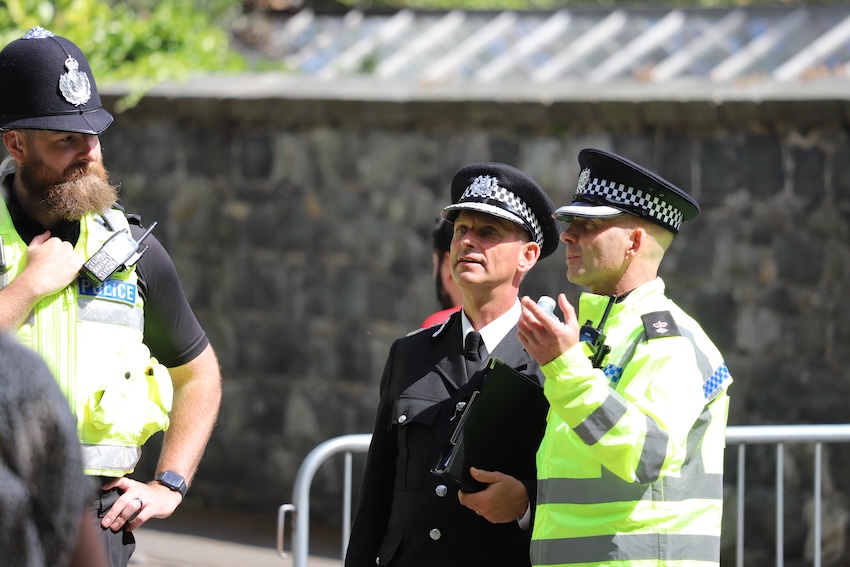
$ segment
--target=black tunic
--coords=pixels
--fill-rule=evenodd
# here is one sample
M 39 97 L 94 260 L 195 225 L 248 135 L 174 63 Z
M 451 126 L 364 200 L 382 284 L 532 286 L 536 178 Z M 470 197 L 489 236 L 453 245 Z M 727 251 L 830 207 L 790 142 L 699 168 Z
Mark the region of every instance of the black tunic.
M 494 525 L 459 503 L 456 486 L 431 473 L 444 450 L 455 427 L 456 404 L 469 398 L 481 375 L 480 371 L 467 381 L 461 343 L 462 324 L 460 314 L 455 312 L 441 333 L 434 337 L 434 327 L 395 341 L 391 348 L 382 379 L 379 405 L 345 563 L 346 567 L 370 567 L 384 565 L 435 567 L 520 567 L 530 565 L 529 554 L 530 529 L 525 531 L 515 522 Z M 542 383 L 542 373 L 520 344 L 514 328 L 490 354 Z M 520 479 L 526 485 L 532 505 L 535 499 L 536 478 Z

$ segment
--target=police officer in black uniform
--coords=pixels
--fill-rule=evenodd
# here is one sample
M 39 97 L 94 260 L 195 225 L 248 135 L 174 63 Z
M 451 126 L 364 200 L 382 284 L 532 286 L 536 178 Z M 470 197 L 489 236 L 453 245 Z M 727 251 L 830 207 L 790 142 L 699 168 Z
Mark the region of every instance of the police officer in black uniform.
M 380 401 L 346 559 L 346 567 L 393 565 L 408 567 L 514 567 L 529 565 L 530 509 L 535 501 L 535 477 L 518 479 L 498 471 L 472 470 L 473 477 L 487 486 L 482 492 L 460 494 L 457 486 L 433 474 L 457 422 L 459 407 L 480 384 L 482 361 L 467 367 L 464 346 L 469 335 L 483 339 L 485 361 L 488 354 L 542 383 L 539 368 L 518 342 L 516 327 L 520 312 L 518 297 L 520 282 L 538 260 L 551 254 L 558 246 L 558 231 L 550 198 L 531 177 L 514 167 L 497 163 L 476 163 L 458 170 L 451 185 L 452 203 L 442 213 L 454 226 L 450 255 L 452 276 L 463 292 L 463 308 L 442 325 L 413 333 L 393 343 L 380 385 Z

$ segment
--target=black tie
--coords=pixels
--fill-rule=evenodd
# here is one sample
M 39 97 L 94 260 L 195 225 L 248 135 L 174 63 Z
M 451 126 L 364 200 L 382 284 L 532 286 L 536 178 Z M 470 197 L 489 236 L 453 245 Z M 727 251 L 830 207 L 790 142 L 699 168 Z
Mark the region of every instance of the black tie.
M 467 375 L 470 378 L 481 365 L 482 361 L 486 358 L 488 354 L 480 333 L 476 331 L 472 331 L 467 334 L 465 341 L 465 351 L 464 355 L 466 359 Z

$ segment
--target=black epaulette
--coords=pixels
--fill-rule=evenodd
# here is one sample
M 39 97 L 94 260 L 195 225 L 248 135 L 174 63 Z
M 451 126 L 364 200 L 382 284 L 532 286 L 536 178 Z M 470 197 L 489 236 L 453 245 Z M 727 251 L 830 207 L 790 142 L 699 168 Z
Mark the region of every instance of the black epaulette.
M 641 315 L 647 339 L 675 336 L 681 336 L 681 333 L 670 312 L 668 311 L 660 311 Z

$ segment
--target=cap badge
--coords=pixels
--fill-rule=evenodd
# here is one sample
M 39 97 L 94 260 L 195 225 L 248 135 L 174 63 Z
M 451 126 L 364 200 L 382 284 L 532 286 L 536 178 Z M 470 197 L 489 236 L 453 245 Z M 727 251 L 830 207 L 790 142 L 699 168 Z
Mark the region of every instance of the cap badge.
M 589 168 L 584 168 L 582 171 L 578 180 L 578 184 L 576 192 L 579 193 L 584 192 L 585 189 L 590 180 L 591 173 Z
M 495 190 L 499 189 L 498 179 L 490 176 L 477 176 L 464 193 L 463 197 L 482 196 L 490 196 Z
M 76 106 L 84 105 L 90 99 L 91 93 L 91 88 L 89 80 L 86 74 L 79 71 L 79 64 L 74 58 L 69 55 L 65 62 L 65 66 L 68 72 L 62 75 L 59 80 L 59 89 L 66 101 Z
M 54 36 L 54 34 L 40 26 L 36 26 L 29 30 L 22 38 L 23 40 L 38 39 L 48 38 Z

